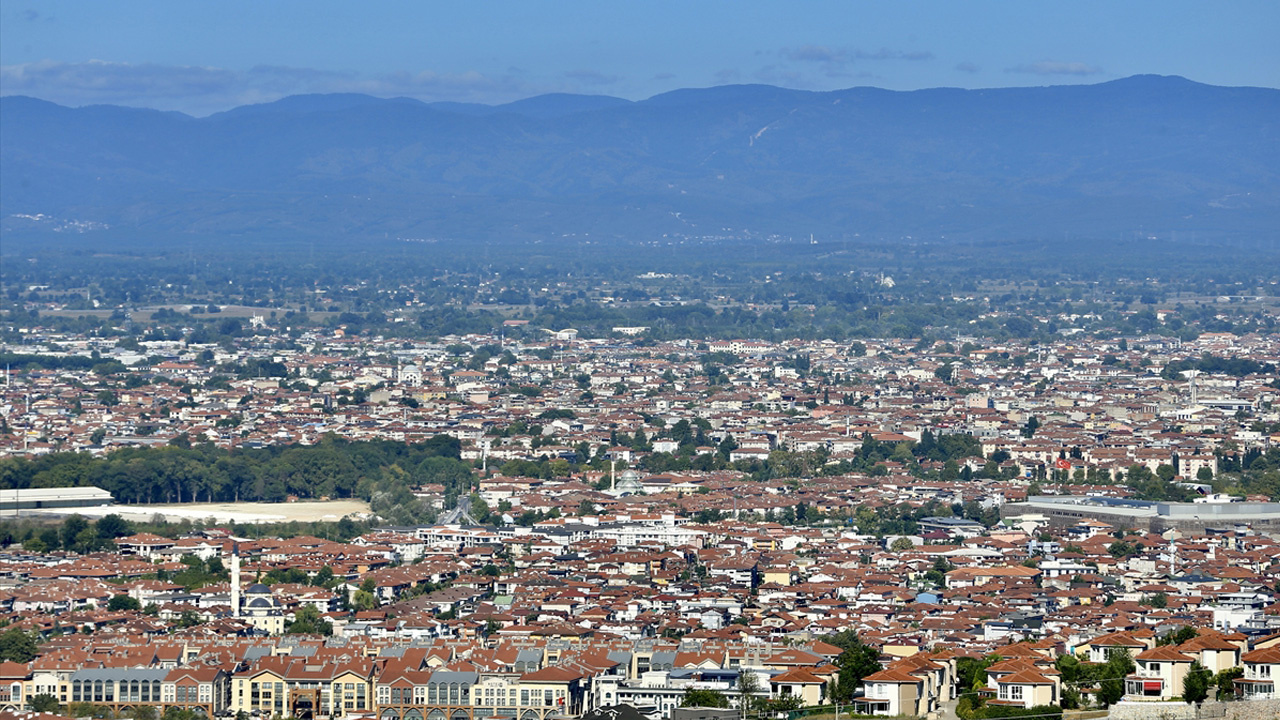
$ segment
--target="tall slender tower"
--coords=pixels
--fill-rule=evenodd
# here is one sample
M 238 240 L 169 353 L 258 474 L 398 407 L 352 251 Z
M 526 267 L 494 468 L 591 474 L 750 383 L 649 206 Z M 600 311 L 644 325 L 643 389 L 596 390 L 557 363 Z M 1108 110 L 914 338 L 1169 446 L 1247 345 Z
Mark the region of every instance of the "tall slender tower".
M 238 547 L 238 543 L 233 542 L 231 561 L 231 607 L 232 617 L 240 618 L 241 610 L 241 562 Z

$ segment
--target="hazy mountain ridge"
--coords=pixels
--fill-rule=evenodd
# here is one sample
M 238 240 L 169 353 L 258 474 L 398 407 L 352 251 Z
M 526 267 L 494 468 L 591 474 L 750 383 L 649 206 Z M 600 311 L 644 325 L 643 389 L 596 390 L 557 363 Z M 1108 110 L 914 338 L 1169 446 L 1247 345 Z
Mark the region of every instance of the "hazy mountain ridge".
M 766 86 L 729 86 L 675 91 L 637 102 L 601 96 L 549 95 L 491 107 L 350 95 L 298 96 L 199 118 L 174 113 L 103 106 L 71 109 L 21 96 L 0 98 L 0 206 L 4 214 L 43 213 L 97 221 L 153 238 L 193 232 L 336 236 L 545 237 L 584 232 L 640 238 L 662 233 L 717 234 L 724 228 L 757 232 L 991 237 L 1184 230 L 1225 234 L 1278 232 L 1280 220 L 1280 90 L 1212 87 L 1173 77 L 1140 76 L 1091 86 L 897 92 L 868 88 L 813 93 Z

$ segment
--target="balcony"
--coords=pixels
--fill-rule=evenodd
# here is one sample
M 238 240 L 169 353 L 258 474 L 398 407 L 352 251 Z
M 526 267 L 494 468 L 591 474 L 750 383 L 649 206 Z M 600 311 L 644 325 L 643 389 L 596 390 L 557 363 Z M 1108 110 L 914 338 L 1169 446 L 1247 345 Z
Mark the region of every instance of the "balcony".
M 1271 678 L 1261 679 L 1244 677 L 1234 680 L 1234 688 L 1238 696 L 1244 699 L 1271 699 L 1280 698 L 1280 694 L 1275 691 L 1275 683 Z
M 1164 698 L 1164 680 L 1158 677 L 1137 674 L 1128 676 L 1125 681 L 1125 699 L 1140 701 L 1149 699 L 1158 700 Z

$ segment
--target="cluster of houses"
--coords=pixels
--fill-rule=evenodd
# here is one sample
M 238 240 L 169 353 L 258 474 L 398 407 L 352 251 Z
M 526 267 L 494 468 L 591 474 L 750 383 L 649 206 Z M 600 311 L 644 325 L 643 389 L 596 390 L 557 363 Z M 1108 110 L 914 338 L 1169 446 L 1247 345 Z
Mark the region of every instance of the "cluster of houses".
M 922 716 L 966 695 L 1021 708 L 1061 704 L 1067 690 L 1089 696 L 1097 688 L 1067 687 L 1057 666 L 1064 655 L 1099 664 L 1118 651 L 1132 655 L 1137 669 L 1122 681 L 1127 702 L 1174 699 L 1189 672 L 1241 669 L 1230 694 L 1243 699 L 1273 698 L 1280 665 L 1280 543 L 1271 536 L 1280 508 L 1267 497 L 1205 497 L 1203 507 L 1147 506 L 1125 499 L 1133 490 L 1092 480 L 1137 465 L 1202 489 L 1233 459 L 1275 446 L 1280 394 L 1272 375 L 1160 377 L 1163 366 L 1207 353 L 1273 363 L 1280 354 L 1280 337 L 1210 334 L 1189 342 L 1157 336 L 1083 344 L 1068 338 L 1037 346 L 972 338 L 924 346 L 909 341 L 635 342 L 632 332 L 601 341 L 563 332 L 546 342 L 506 343 L 501 336 L 458 336 L 435 343 L 311 333 L 298 342 L 261 324 L 229 348 L 159 340 L 126 349 L 109 340 L 25 329 L 22 354 L 119 360 L 127 371 L 8 368 L 0 382 L 0 457 L 204 441 L 228 448 L 318 442 L 323 435 L 410 442 L 451 434 L 480 469 L 476 498 L 493 511 L 491 524 L 475 524 L 462 506 L 434 525 L 381 526 L 348 541 L 306 536 L 248 539 L 206 526 L 179 538 L 143 533 L 117 538 L 115 552 L 76 553 L 13 545 L 0 552 L 0 621 L 42 639 L 34 660 L 0 663 L 0 710 L 19 711 L 37 696 L 106 707 L 115 713 L 180 706 L 218 715 L 397 720 L 547 720 L 625 704 L 666 719 L 691 690 L 715 690 L 739 705 L 743 686 L 805 706 L 835 703 L 842 651 L 827 640 L 849 630 L 878 652 L 880 665 L 847 701 L 852 712 Z M 895 453 L 868 472 L 747 480 L 747 462 L 799 455 L 822 465 L 862 458 L 870 443 Z M 950 434 L 972 435 L 982 452 L 909 472 L 911 443 Z M 563 470 L 532 477 L 496 470 L 509 460 L 563 460 Z M 986 658 L 980 687 L 959 687 L 959 663 Z M 288 376 L 227 376 L 251 360 Z M 647 471 L 680 455 L 688 470 Z M 1198 631 L 1178 644 L 1160 642 L 1184 626 Z M 584 455 L 609 462 L 570 470 Z M 422 487 L 417 494 L 441 500 L 443 487 Z M 186 582 L 194 558 L 207 575 Z
M 747 692 L 759 699 L 789 698 L 799 707 L 834 705 L 840 649 L 821 640 L 797 638 L 786 643 L 709 636 L 679 639 L 526 635 L 484 639 L 419 640 L 293 636 L 227 637 L 203 626 L 171 634 L 138 638 L 123 634 L 58 636 L 47 640 L 31 663 L 0 663 L 0 711 L 19 711 L 37 695 L 51 696 L 64 705 L 96 706 L 129 717 L 141 707 L 192 709 L 212 718 L 233 715 L 310 718 L 380 718 L 384 720 L 477 720 L 488 718 L 535 720 L 580 716 L 597 709 L 628 705 L 651 717 L 670 717 L 690 690 L 712 690 L 739 706 Z M 1104 662 L 1111 652 L 1130 653 L 1138 669 L 1124 680 L 1127 703 L 1180 696 L 1182 679 L 1198 661 L 1205 672 L 1244 668 L 1234 684 L 1241 701 L 1275 697 L 1274 678 L 1280 675 L 1280 634 L 1251 640 L 1240 634 L 1206 630 L 1179 645 L 1158 645 L 1154 631 L 1137 629 L 1100 634 L 1071 647 L 1057 637 L 999 645 L 982 656 L 973 649 L 943 643 L 927 648 L 890 640 L 880 645 L 881 669 L 865 676 L 853 697 L 842 701 L 847 712 L 892 716 L 923 716 L 962 696 L 981 696 L 988 704 L 1024 708 L 1059 705 L 1067 686 L 1054 662 L 1063 652 L 1085 661 Z M 982 657 L 984 668 L 972 688 L 958 685 L 958 663 Z
M 1170 465 L 1185 479 L 1217 471 L 1215 453 L 1227 443 L 1240 452 L 1270 445 L 1278 391 L 1265 372 L 1243 377 L 1210 374 L 1166 380 L 1159 375 L 1165 364 L 1212 353 L 1267 363 L 1280 356 L 1277 336 L 1207 334 L 1192 343 L 1158 336 L 1084 344 L 1069 340 L 1034 346 L 974 338 L 959 348 L 945 342 L 922 348 L 910 341 L 880 340 L 852 345 L 821 341 L 636 344 L 628 338 L 507 343 L 498 335 L 456 336 L 433 343 L 312 333 L 298 341 L 262 326 L 231 348 L 146 340 L 140 349 L 117 347 L 114 339 L 61 335 L 28 327 L 23 343 L 0 346 L 0 351 L 57 358 L 93 357 L 121 360 L 127 371 L 5 368 L 0 397 L 7 432 L 0 433 L 0 455 L 29 455 L 65 450 L 104 452 L 119 446 L 165 444 L 180 436 L 229 448 L 316 441 L 327 432 L 351 439 L 422 440 L 443 432 L 463 442 L 465 458 L 500 463 L 510 459 L 577 458 L 580 448 L 634 465 L 650 454 L 689 451 L 663 430 L 684 421 L 698 424 L 696 453 L 710 453 L 731 436 L 734 460 L 766 459 L 771 451 L 822 451 L 832 463 L 858 454 L 865 436 L 892 444 L 932 434 L 965 433 L 981 438 L 984 457 L 1002 452 L 1005 464 L 1027 474 L 1054 468 L 1065 458 L 1072 473 Z M 255 361 L 285 370 L 287 377 L 237 376 L 232 369 Z M 458 347 L 501 347 L 502 354 L 455 354 Z M 617 444 L 618 435 L 633 436 L 639 429 L 653 442 Z M 491 433 L 522 422 L 535 433 Z
M 744 673 L 753 673 L 761 697 L 792 698 L 802 706 L 834 703 L 842 651 L 826 640 L 849 629 L 879 653 L 882 669 L 865 677 L 847 706 L 857 713 L 920 716 L 966 694 L 981 694 L 988 703 L 1027 707 L 1061 704 L 1065 689 L 1056 661 L 1068 653 L 1085 662 L 1104 662 L 1110 653 L 1127 652 L 1137 667 L 1124 681 L 1126 702 L 1175 699 L 1195 661 L 1210 672 L 1242 667 L 1232 693 L 1242 699 L 1276 698 L 1272 677 L 1280 671 L 1279 541 L 1244 528 L 1206 535 L 1124 533 L 1095 519 L 1062 526 L 1028 515 L 1012 515 L 992 529 L 942 518 L 924 519 L 920 535 L 878 536 L 830 525 L 809 527 L 729 517 L 700 524 L 681 512 L 617 514 L 551 519 L 530 527 L 441 525 L 379 528 L 346 542 L 310 537 L 243 539 L 213 527 L 175 539 L 145 533 L 118 538 L 116 553 L 25 552 L 13 546 L 0 559 L 0 612 L 11 627 L 36 633 L 44 640 L 34 661 L 0 665 L 1 708 L 19 708 L 37 694 L 129 712 L 140 705 L 198 707 L 204 712 L 313 717 L 375 716 L 388 720 L 573 717 L 602 707 L 629 704 L 656 718 L 670 717 L 691 689 L 719 691 L 737 704 Z M 182 559 L 218 560 L 228 576 L 191 589 L 170 580 L 190 564 Z M 983 688 L 957 687 L 957 665 L 966 658 L 987 659 Z M 328 625 L 326 638 L 294 625 L 305 614 Z M 1184 626 L 1198 634 L 1175 645 L 1158 641 Z M 136 601 L 132 609 L 111 603 L 122 594 Z

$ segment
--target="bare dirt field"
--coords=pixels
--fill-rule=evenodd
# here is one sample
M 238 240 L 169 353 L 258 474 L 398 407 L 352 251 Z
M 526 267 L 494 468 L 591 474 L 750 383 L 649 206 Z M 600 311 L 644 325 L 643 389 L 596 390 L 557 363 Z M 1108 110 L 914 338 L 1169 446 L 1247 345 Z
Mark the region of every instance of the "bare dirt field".
M 87 508 L 63 509 L 48 514 L 66 515 L 72 512 L 88 517 L 101 517 L 108 514 L 118 514 L 127 519 L 147 521 L 159 514 L 172 523 L 185 520 L 221 523 L 266 524 L 296 521 L 305 522 L 323 521 L 335 522 L 348 515 L 360 515 L 369 513 L 369 505 L 362 500 L 342 500 L 284 503 L 198 503 L 142 505 L 111 505 Z M 41 511 L 27 511 L 33 515 Z

